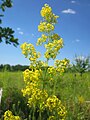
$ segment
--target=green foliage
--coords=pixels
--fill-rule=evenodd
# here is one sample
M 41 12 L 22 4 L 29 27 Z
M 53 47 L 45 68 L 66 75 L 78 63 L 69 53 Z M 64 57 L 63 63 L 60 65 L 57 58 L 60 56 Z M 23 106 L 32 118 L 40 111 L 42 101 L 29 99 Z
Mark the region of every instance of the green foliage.
M 6 44 L 12 44 L 16 47 L 19 43 L 18 44 L 18 39 L 14 37 L 14 30 L 13 32 L 12 28 L 6 27 L 1 27 L 0 25 L 0 42 L 5 41 Z M 1 0 L 0 4 L 0 8 L 2 11 L 3 12 L 4 12 L 6 8 L 11 8 L 12 6 L 12 1 L 10 0 Z M 2 14 L 0 14 L 0 23 L 1 25 L 2 21 L 1 17 L 5 16 Z
M 3 64 L 5 65 L 1 64 L 0 67 L 0 71 L 14 71 L 12 72 L 19 71 L 24 71 L 24 70 L 29 68 L 29 66 L 27 65 L 18 65 L 20 64 L 15 65 Z
M 27 105 L 26 99 L 25 99 L 21 93 L 20 89 L 15 86 L 14 88 L 11 84 L 11 86 L 7 86 L 4 90 L 3 97 L 2 98 L 2 102 L 1 107 L 2 113 L 3 115 L 5 111 L 10 110 L 15 114 L 13 115 L 19 115 L 22 119 L 27 118 L 28 118 L 30 109 L 29 108 Z
M 23 120 L 25 119 L 23 118 L 28 118 L 30 109 L 28 108 L 26 99 L 24 98 L 21 92 L 21 89 L 24 85 L 22 79 L 23 79 L 22 74 L 21 72 L 15 72 L 17 73 L 10 72 L 4 71 L 6 72 L 0 72 L 0 87 L 4 88 L 3 89 L 2 102 L 1 101 L 0 112 L 0 118 L 2 118 L 2 119 L 0 119 L 1 120 L 3 120 L 3 117 L 4 112 L 9 109 L 10 110 L 15 114 L 13 115 L 20 115 Z
M 76 73 L 66 73 L 62 79 L 62 82 L 61 80 L 59 88 L 58 90 L 60 94 L 61 99 L 63 102 L 64 100 L 66 105 L 67 111 L 68 112 L 67 119 L 65 120 L 89 120 L 90 118 L 90 100 L 89 102 L 90 98 L 89 100 L 90 92 L 90 72 L 88 72 L 84 74 L 83 75 L 81 78 L 80 74 L 77 73 L 75 78 L 74 74 Z M 88 103 L 86 102 L 89 101 Z
M 81 74 L 82 77 L 82 74 L 89 70 L 90 68 L 90 57 L 88 56 L 89 57 L 77 56 L 75 58 L 75 64 L 74 62 L 73 67 L 74 71 L 75 71 Z
M 12 7 L 12 0 L 0 0 L 2 1 L 2 5 L 1 3 L 0 8 L 3 10 L 1 11 L 5 11 L 6 6 L 8 8 Z
M 89 120 L 90 118 L 90 104 L 89 100 L 90 96 L 90 72 L 86 72 L 88 73 L 83 74 L 82 78 L 78 73 L 75 78 L 74 73 L 66 73 L 61 77 L 59 74 L 58 78 L 56 76 L 55 79 L 58 79 L 56 88 L 56 94 L 63 102 L 67 110 L 67 116 L 65 120 Z M 23 118 L 22 119 L 22 120 L 26 119 L 27 120 L 31 120 L 30 115 L 32 115 L 32 111 L 31 108 L 28 107 L 26 103 L 27 103 L 27 101 L 22 95 L 20 89 L 23 88 L 24 88 L 24 84 L 23 79 L 22 72 L 0 72 L 0 80 L 3 84 L 3 95 L 2 102 L 1 113 L 2 117 L 3 117 L 3 113 L 5 112 L 7 107 L 9 107 L 11 111 L 12 111 L 14 115 L 18 115 Z M 45 110 L 42 114 L 44 119 L 45 120 L 47 120 L 48 113 Z M 36 117 L 37 119 L 38 113 L 38 112 L 35 112 Z M 11 100 L 11 104 L 10 102 Z M 1 115 L 0 117 L 1 118 Z M 2 119 L 3 120 L 3 118 Z

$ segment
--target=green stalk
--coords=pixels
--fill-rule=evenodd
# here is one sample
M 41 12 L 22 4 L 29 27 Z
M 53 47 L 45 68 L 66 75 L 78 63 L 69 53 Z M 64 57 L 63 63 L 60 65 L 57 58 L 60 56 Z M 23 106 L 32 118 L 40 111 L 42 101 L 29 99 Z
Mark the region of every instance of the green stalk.
M 40 109 L 39 114 L 39 120 L 42 120 L 41 111 Z
M 53 93 L 55 96 L 56 90 L 56 82 L 54 80 L 54 89 Z
M 53 93 L 55 96 L 56 94 L 56 88 L 57 78 L 56 80 L 57 76 L 55 76 L 54 81 Z
M 32 120 L 35 120 L 35 106 L 33 104 L 33 113 Z

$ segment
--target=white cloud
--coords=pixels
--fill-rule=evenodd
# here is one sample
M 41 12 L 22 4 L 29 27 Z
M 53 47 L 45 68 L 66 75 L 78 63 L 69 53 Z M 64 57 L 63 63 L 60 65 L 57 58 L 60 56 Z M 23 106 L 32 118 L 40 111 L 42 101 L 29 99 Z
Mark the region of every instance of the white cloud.
M 67 10 L 63 10 L 62 13 L 67 14 L 76 14 L 76 11 L 75 11 L 71 9 L 65 9 Z
M 35 36 L 32 32 L 32 37 L 34 37 Z
M 72 4 L 76 3 L 76 1 L 72 0 L 71 2 Z
M 22 29 L 21 28 L 17 28 L 18 31 Z
M 72 41 L 72 43 L 76 43 L 80 42 L 80 39 L 76 39 Z
M 19 31 L 19 34 L 21 35 L 25 34 L 21 31 Z
M 24 33 L 24 31 L 23 33 L 20 27 L 17 27 L 17 30 L 20 35 L 23 35 Z
M 78 39 L 74 40 L 77 42 L 80 42 L 80 40 Z

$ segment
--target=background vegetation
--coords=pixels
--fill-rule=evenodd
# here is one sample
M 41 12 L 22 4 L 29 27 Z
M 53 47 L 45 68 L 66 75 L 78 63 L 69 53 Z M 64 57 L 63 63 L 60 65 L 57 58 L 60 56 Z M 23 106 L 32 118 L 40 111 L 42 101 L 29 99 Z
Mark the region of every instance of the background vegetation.
M 81 77 L 79 73 L 75 73 L 67 72 L 63 75 L 65 76 L 59 76 L 61 77 L 55 79 L 58 79 L 57 89 L 56 93 L 58 97 L 58 99 L 59 97 L 65 106 L 67 111 L 67 113 L 66 120 L 89 120 L 90 118 L 90 72 L 88 72 L 84 73 Z M 24 86 L 23 76 L 22 72 L 11 72 L 3 71 L 5 72 L 0 72 L 0 87 L 4 88 L 3 89 L 2 102 L 0 108 L 0 116 L 1 120 L 3 120 L 3 115 L 5 111 L 9 109 L 10 110 L 12 111 L 14 115 L 18 115 L 24 120 L 31 120 L 30 116 L 32 112 L 28 106 L 27 105 L 27 101 L 23 96 L 21 92 L 21 89 L 24 88 L 25 84 Z M 36 112 L 36 116 L 38 115 Z
M 0 71 L 24 71 L 24 70 L 29 68 L 29 66 L 27 65 L 23 65 L 17 64 L 19 65 L 15 65 L 3 64 L 5 65 L 1 64 L 0 67 Z

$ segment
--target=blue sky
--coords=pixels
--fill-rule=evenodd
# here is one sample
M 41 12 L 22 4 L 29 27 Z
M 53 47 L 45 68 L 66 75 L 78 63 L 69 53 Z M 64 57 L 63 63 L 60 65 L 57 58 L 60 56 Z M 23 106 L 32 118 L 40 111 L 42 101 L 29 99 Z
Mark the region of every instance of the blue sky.
M 3 19 L 3 24 L 0 26 L 4 26 L 6 27 L 8 26 L 14 29 L 15 33 L 15 37 L 19 39 L 19 43 L 21 44 L 25 42 L 31 43 L 34 44 L 38 52 L 40 50 L 43 56 L 44 51 L 45 51 L 43 47 L 36 46 L 35 44 L 37 40 L 41 35 L 40 31 L 39 33 L 38 30 L 38 26 L 42 18 L 40 14 L 40 11 L 43 6 L 45 3 L 49 4 L 52 8 L 53 9 L 53 13 L 60 16 L 58 19 L 58 23 L 55 28 L 55 32 L 57 33 L 63 38 L 64 42 L 64 47 L 60 50 L 60 54 L 57 57 L 57 59 L 62 59 L 67 58 L 71 60 L 71 63 L 76 55 L 74 54 L 86 56 L 90 55 L 90 0 L 14 0 L 13 5 L 13 7 L 9 9 L 6 9 Z M 0 44 L 0 64 L 6 64 L 17 65 L 15 64 L 29 65 L 29 63 L 30 63 L 28 59 L 24 58 L 24 56 L 21 52 L 20 45 L 16 48 L 15 47 L 11 45 L 7 45 L 3 42 L 1 43 Z M 41 59 L 44 60 L 44 58 L 42 55 Z M 54 63 L 52 62 L 54 61 L 50 61 L 50 64 Z

